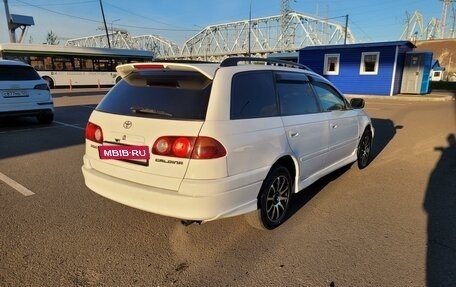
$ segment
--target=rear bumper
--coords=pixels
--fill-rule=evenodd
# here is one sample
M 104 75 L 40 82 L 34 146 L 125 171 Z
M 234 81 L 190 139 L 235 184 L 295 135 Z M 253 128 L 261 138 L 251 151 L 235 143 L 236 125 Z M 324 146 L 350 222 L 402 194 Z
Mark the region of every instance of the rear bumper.
M 117 202 L 152 213 L 188 220 L 207 221 L 244 214 L 257 209 L 257 196 L 262 184 L 262 180 L 253 182 L 249 184 L 245 184 L 247 177 L 255 178 L 257 176 L 247 175 L 229 177 L 216 180 L 192 180 L 184 179 L 179 190 L 175 191 L 159 188 L 152 187 L 121 179 L 102 173 L 90 167 L 90 164 L 85 155 L 82 171 L 87 187 L 96 193 Z M 194 194 L 195 186 L 199 187 L 201 194 Z M 258 171 L 258 176 L 264 172 Z
M 50 102 L 29 103 L 13 104 L 5 104 L 1 106 L 0 111 L 0 116 L 7 117 L 35 116 L 36 116 L 42 113 L 50 112 L 54 112 L 54 106 L 52 101 Z

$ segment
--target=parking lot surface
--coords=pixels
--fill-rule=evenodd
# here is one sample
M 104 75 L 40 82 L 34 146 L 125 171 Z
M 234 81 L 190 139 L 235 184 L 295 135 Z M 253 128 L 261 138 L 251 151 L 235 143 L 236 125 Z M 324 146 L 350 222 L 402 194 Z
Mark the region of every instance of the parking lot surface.
M 453 286 L 456 281 L 456 138 L 456 101 L 425 101 L 366 99 L 366 111 L 371 117 L 376 130 L 372 162 L 365 170 L 358 170 L 356 164 L 335 172 L 294 196 L 292 217 L 276 230 L 264 232 L 251 228 L 241 216 L 185 227 L 176 219 L 155 215 L 121 205 L 101 197 L 86 188 L 81 173 L 82 157 L 84 153 L 84 128 L 91 112 L 107 90 L 61 90 L 54 93 L 56 112 L 53 125 L 39 125 L 33 118 L 0 121 L 0 286 Z

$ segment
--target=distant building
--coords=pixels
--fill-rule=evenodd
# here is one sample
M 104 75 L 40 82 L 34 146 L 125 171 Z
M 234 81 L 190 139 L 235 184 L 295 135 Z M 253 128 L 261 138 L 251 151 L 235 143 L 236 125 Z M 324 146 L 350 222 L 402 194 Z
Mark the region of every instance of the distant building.
M 445 69 L 445 67 L 441 67 L 439 61 L 437 60 L 433 60 L 431 68 L 431 81 L 442 81 Z
M 267 58 L 271 59 L 286 60 L 284 61 L 298 62 L 298 52 L 285 52 L 283 53 L 272 53 L 267 56 Z
M 440 66 L 444 68 L 442 77 L 442 81 L 456 81 L 456 44 L 456 39 L 454 38 L 452 39 L 438 39 L 432 40 L 418 41 L 414 44 L 418 47 L 416 47 L 415 51 L 433 51 L 433 57 L 438 60 Z
M 345 94 L 378 95 L 390 96 L 401 93 L 401 86 L 405 63 L 406 54 L 413 51 L 415 45 L 408 41 L 395 41 L 391 42 L 363 43 L 356 44 L 338 45 L 311 46 L 303 48 L 299 52 L 299 63 L 306 65 L 332 82 Z

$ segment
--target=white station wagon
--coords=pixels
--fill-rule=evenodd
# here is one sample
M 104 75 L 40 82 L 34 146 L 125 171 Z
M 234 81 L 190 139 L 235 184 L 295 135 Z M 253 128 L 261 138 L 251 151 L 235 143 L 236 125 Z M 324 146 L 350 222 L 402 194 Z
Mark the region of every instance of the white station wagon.
M 184 223 L 203 222 L 245 214 L 250 225 L 264 229 L 272 229 L 280 225 L 287 217 L 293 193 L 297 193 L 320 178 L 344 166 L 357 161 L 359 168 L 368 166 L 374 130 L 371 121 L 363 110 L 364 102 L 361 98 L 349 101 L 326 79 L 298 64 L 267 59 L 235 57 L 226 59 L 221 63 L 162 62 L 126 64 L 116 67 L 123 79 L 111 89 L 91 114 L 86 130 L 86 151 L 82 168 L 86 185 L 96 193 L 123 204 L 149 212 L 181 219 Z M 100 159 L 100 147 L 125 147 L 146 146 L 150 157 L 141 159 L 134 158 Z

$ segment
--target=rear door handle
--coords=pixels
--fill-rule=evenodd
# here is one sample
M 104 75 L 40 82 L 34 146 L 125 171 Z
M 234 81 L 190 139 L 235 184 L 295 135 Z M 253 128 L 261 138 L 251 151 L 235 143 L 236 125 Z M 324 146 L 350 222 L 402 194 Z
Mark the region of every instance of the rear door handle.
M 335 123 L 331 123 L 330 126 L 332 129 L 335 129 L 339 126 Z
M 290 133 L 291 138 L 292 137 L 296 137 L 299 136 L 299 133 L 297 132 L 294 132 Z

